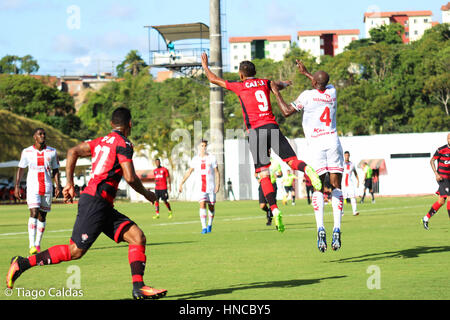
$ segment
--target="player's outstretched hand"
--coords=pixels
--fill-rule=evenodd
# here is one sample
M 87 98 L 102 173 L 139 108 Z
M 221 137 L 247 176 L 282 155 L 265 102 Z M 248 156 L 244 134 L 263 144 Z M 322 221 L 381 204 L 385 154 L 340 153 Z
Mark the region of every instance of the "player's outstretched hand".
M 57 186 L 55 188 L 55 196 L 53 197 L 57 198 L 58 198 L 58 197 L 60 194 L 60 188 L 61 187 Z
M 201 57 L 202 61 L 202 66 L 204 69 L 208 68 L 208 57 L 206 53 L 204 53 L 206 52 L 202 53 Z
M 21 198 L 20 189 L 17 187 L 15 187 L 14 191 L 14 195 L 16 199 L 20 200 Z
M 64 202 L 67 203 L 73 203 L 73 200 L 75 196 L 75 190 L 73 185 L 66 185 L 63 189 L 62 193 L 63 193 Z
M 296 60 L 297 66 L 299 71 L 301 74 L 305 74 L 309 72 L 308 71 L 304 64 L 303 63 L 303 62 L 297 59 Z

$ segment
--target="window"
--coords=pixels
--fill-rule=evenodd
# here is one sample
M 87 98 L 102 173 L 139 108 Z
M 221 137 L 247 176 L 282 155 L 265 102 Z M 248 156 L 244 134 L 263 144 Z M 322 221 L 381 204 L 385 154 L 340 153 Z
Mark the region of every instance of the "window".
M 409 36 L 409 32 L 405 32 L 405 37 L 408 38 Z
M 282 48 L 286 48 L 287 46 L 288 45 L 284 44 L 283 43 Z
M 273 48 L 276 48 L 277 46 L 277 44 L 275 42 L 273 45 Z
M 303 43 L 307 43 L 307 39 L 303 39 Z
M 413 23 L 417 23 L 417 19 L 415 19 L 414 18 Z
M 245 56 L 244 54 L 244 60 L 248 59 L 247 58 L 246 54 Z
M 238 70 L 238 66 L 234 66 L 234 70 Z
M 238 56 L 234 56 L 234 60 L 237 60 L 238 58 Z
M 424 23 L 428 23 L 428 19 L 426 17 L 424 20 Z
M 244 43 L 243 48 L 246 49 L 246 45 Z
M 414 33 L 414 35 L 418 35 L 419 34 L 417 30 L 415 30 Z

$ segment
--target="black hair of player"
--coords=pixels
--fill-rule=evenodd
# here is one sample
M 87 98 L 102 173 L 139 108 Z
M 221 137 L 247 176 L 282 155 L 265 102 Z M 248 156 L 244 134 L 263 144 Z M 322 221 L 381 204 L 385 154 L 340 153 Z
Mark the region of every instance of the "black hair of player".
M 346 154 L 350 155 L 350 152 L 349 151 L 345 151 L 344 154 Z
M 208 145 L 208 140 L 202 139 L 200 143 L 201 144 L 206 143 L 204 144 Z
M 256 68 L 254 64 L 252 62 L 248 61 L 243 61 L 240 63 L 239 70 L 245 77 L 254 77 L 256 74 Z
M 39 131 L 41 130 L 42 131 L 45 133 L 45 129 L 44 129 L 40 127 L 39 128 L 35 128 L 33 132 L 33 136 Z
M 131 119 L 131 114 L 130 110 L 124 107 L 119 107 L 114 110 L 112 114 L 111 119 L 112 124 L 120 126 L 128 126 Z

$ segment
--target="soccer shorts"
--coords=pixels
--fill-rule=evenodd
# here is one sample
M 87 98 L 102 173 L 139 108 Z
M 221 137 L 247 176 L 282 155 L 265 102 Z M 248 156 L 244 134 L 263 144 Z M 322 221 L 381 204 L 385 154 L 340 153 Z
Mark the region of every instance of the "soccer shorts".
M 343 197 L 344 199 L 351 198 L 355 198 L 356 196 L 356 191 L 354 185 L 351 183 L 350 182 L 348 186 L 342 185 L 342 189 Z
M 439 186 L 438 190 L 436 193 L 437 195 L 445 197 L 448 196 L 450 196 L 450 181 L 449 179 L 445 179 L 439 182 L 438 181 Z
M 207 193 L 209 192 L 198 192 L 197 197 L 198 202 L 206 202 L 212 205 L 214 205 L 216 201 L 216 194 L 213 192 Z
M 264 204 L 268 203 L 268 202 L 264 195 L 261 185 L 259 185 L 259 202 L 260 204 Z M 276 199 L 277 191 L 277 184 L 275 183 L 272 184 L 274 190 L 275 196 Z
M 372 178 L 367 178 L 369 179 L 365 179 L 365 181 L 364 185 L 365 189 L 370 189 L 368 190 L 372 189 Z
M 294 190 L 293 186 L 285 186 L 284 188 L 286 193 L 293 192 Z
M 343 161 L 344 163 L 342 147 L 339 142 L 335 147 L 328 149 L 324 150 L 316 149 L 314 146 L 310 148 L 310 164 L 315 170 L 319 176 L 328 173 L 343 173 Z
M 160 198 L 162 201 L 167 201 L 168 199 L 169 198 L 167 189 L 163 189 L 165 190 L 155 190 L 156 200 L 157 201 L 159 201 Z
M 122 232 L 125 227 L 135 224 L 133 221 L 113 208 L 109 203 L 102 199 L 88 194 L 81 194 L 78 205 L 78 212 L 72 233 L 71 240 L 76 244 L 78 248 L 88 250 L 102 232 L 117 243 L 123 241 Z
M 26 201 L 27 199 L 27 204 L 29 209 L 37 208 L 41 211 L 46 212 L 50 212 L 51 209 L 52 195 L 53 194 L 49 193 L 44 195 L 40 195 L 36 193 L 31 193 L 27 192 Z
M 295 152 L 289 143 L 287 139 L 280 130 L 278 125 L 272 124 L 268 124 L 249 131 L 248 141 L 255 166 L 255 171 L 259 172 L 270 167 L 270 157 L 268 153 L 271 148 L 285 163 L 292 159 L 296 159 L 297 157 Z

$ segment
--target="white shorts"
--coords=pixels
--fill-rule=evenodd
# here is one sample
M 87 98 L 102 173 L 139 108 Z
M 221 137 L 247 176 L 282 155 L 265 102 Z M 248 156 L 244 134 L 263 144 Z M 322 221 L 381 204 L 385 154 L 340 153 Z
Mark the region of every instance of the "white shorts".
M 198 202 L 206 202 L 210 204 L 214 205 L 216 201 L 216 194 L 213 192 L 209 193 L 203 192 L 198 192 L 197 197 Z
M 42 211 L 45 212 L 50 212 L 51 208 L 52 196 L 52 194 L 46 194 L 42 196 L 38 194 L 34 193 L 27 193 L 27 204 L 29 209 L 35 208 L 39 208 L 41 212 Z
M 339 142 L 336 147 L 324 150 L 316 149 L 314 147 L 310 147 L 311 153 L 310 160 L 310 164 L 315 170 L 319 176 L 320 176 L 328 172 L 333 173 L 343 173 L 344 170 L 343 165 L 344 161 L 342 148 Z
M 344 186 L 344 184 L 343 183 L 342 188 L 343 197 L 344 199 L 349 198 L 355 198 L 356 196 L 356 192 L 355 188 L 353 184 L 349 184 L 348 186 Z

